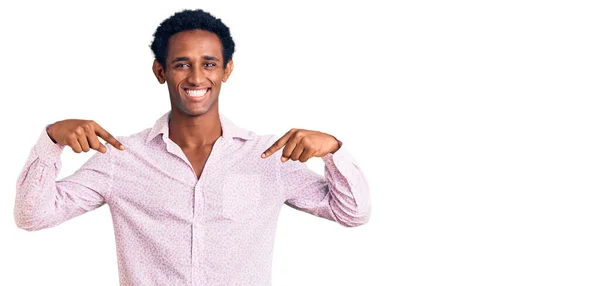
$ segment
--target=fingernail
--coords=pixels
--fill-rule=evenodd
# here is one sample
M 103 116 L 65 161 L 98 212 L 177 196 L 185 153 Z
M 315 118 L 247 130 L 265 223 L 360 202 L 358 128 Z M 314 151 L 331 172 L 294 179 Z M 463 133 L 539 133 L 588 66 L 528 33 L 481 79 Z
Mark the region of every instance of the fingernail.
M 265 152 L 264 154 L 263 152 L 261 155 L 262 158 L 265 158 L 266 156 Z
M 289 158 L 283 157 L 281 159 L 282 162 L 286 162 L 288 159 Z
M 122 145 L 120 145 L 119 149 L 121 150 L 125 150 L 125 147 Z

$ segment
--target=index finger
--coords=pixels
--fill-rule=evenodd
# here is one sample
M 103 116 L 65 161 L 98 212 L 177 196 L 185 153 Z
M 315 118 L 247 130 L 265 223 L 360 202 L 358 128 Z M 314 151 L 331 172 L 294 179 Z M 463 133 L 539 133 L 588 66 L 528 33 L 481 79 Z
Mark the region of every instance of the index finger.
M 292 129 L 289 131 L 279 139 L 270 147 L 261 154 L 262 159 L 263 158 L 267 158 L 268 157 L 286 145 L 286 144 L 289 140 L 295 131 L 296 130 Z
M 100 137 L 104 139 L 105 141 L 118 149 L 123 150 L 125 149 L 124 145 L 121 143 L 108 132 L 103 128 L 100 125 L 96 124 L 95 133 Z

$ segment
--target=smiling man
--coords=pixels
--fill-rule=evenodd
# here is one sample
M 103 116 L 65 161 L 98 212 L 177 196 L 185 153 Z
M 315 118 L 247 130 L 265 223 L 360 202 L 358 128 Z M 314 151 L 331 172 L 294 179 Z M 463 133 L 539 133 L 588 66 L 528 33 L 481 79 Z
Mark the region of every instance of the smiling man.
M 113 220 L 121 285 L 270 285 L 272 253 L 278 215 L 284 204 L 307 213 L 327 219 L 348 227 L 362 225 L 368 221 L 371 209 L 367 183 L 357 164 L 339 140 L 326 133 L 301 129 L 292 129 L 280 138 L 272 135 L 258 135 L 239 127 L 219 113 L 220 88 L 233 71 L 233 54 L 235 45 L 228 28 L 220 20 L 201 10 L 187 10 L 175 14 L 160 24 L 155 33 L 151 47 L 155 56 L 153 71 L 159 83 L 167 84 L 171 105 L 170 111 L 158 119 L 153 127 L 133 135 L 116 138 L 92 120 L 62 120 L 47 126 L 38 139 L 18 179 L 14 213 L 17 226 L 30 231 L 52 227 L 105 204 L 109 206 Z M 56 181 L 60 166 L 60 155 L 66 145 L 76 153 L 98 150 L 96 154 L 72 175 Z M 320 175 L 307 168 L 304 162 L 313 157 L 321 157 L 325 164 L 325 175 Z M 109 144 L 103 146 L 98 137 L 103 138 Z

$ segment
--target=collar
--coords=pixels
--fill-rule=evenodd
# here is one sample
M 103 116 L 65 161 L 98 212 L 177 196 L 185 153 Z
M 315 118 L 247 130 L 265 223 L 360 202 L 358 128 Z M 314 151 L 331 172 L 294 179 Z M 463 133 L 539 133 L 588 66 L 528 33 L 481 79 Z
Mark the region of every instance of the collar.
M 219 118 L 221 123 L 222 129 L 222 135 L 225 139 L 229 139 L 238 138 L 245 140 L 254 140 L 257 136 L 252 132 L 251 132 L 239 127 L 219 112 Z M 147 143 L 154 139 L 154 138 L 160 134 L 165 134 L 168 138 L 169 132 L 169 127 L 168 125 L 170 117 L 170 112 L 171 111 L 167 112 L 157 120 L 153 127 L 150 131 L 146 140 L 146 144 Z

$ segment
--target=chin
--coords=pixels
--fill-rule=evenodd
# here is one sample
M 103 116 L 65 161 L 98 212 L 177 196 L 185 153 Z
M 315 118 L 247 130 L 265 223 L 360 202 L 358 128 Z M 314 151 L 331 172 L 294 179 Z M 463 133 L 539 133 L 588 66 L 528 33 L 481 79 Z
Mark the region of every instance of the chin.
M 197 117 L 205 115 L 208 112 L 206 111 L 196 111 L 186 110 L 183 112 L 182 113 L 190 117 Z
M 200 108 L 202 109 L 191 109 L 187 108 L 183 107 L 185 108 L 178 108 L 178 111 L 181 113 L 190 117 L 197 117 L 205 115 L 211 109 Z

